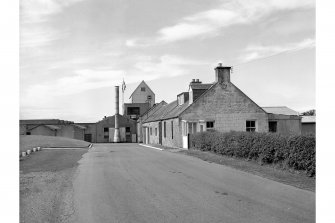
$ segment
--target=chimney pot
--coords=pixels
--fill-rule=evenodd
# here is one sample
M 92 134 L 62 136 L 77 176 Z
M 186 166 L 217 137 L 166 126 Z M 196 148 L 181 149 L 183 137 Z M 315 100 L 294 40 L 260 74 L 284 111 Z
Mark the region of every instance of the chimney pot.
M 199 83 L 199 79 L 196 79 L 196 82 Z
M 222 63 L 219 63 L 217 67 L 215 69 L 215 81 L 220 83 L 227 82 L 225 83 L 230 82 L 230 75 L 231 67 L 227 66 L 222 66 Z
M 195 83 L 195 79 L 192 79 L 192 83 Z

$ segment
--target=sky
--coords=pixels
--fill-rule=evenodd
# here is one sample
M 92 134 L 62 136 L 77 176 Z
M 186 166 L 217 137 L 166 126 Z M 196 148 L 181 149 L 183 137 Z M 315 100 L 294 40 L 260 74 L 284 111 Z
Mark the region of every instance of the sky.
M 157 103 L 163 100 L 170 102 L 176 100 L 177 94 L 188 90 L 189 82 L 193 79 L 199 79 L 204 83 L 211 83 L 215 80 L 214 69 L 219 62 L 232 67 L 231 81 L 260 106 L 285 106 L 300 112 L 315 108 L 315 1 L 305 0 L 194 0 L 190 1 L 168 0 L 20 0 L 20 119 L 56 118 L 80 122 L 96 122 L 104 116 L 114 115 L 114 85 L 121 85 L 123 78 L 127 86 L 124 97 L 127 103 L 132 92 L 143 79 L 155 93 Z

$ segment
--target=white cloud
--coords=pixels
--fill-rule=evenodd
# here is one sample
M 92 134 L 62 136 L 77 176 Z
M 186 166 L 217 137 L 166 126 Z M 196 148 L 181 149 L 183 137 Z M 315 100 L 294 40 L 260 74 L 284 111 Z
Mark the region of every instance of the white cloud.
M 68 34 L 65 32 L 60 32 L 54 29 L 45 27 L 44 28 L 36 27 L 28 26 L 30 27 L 22 27 L 20 33 L 20 47 L 33 47 L 44 46 L 49 44 L 54 41 L 62 38 L 66 36 Z
M 196 37 L 209 37 L 213 35 L 216 35 L 221 32 L 225 28 L 233 25 L 253 23 L 265 17 L 274 12 L 281 10 L 289 10 L 309 8 L 314 8 L 314 0 L 234 0 L 229 0 L 227 1 L 222 1 L 217 8 L 204 11 L 182 18 L 177 24 L 170 26 L 161 28 L 157 33 L 157 36 L 152 39 L 144 40 L 146 43 L 140 44 L 140 40 L 129 40 L 127 46 L 133 47 L 136 46 L 143 46 L 156 44 L 190 39 Z
M 203 64 L 203 62 L 195 61 L 172 55 L 165 55 L 156 60 L 155 58 L 146 56 L 138 57 L 138 62 L 136 63 L 126 73 L 126 69 L 119 69 L 119 70 L 108 67 L 101 69 L 94 68 L 92 69 L 85 69 L 75 70 L 73 74 L 60 78 L 55 81 L 35 84 L 30 86 L 21 86 L 21 107 L 28 107 L 33 105 L 36 107 L 44 107 L 48 105 L 51 106 L 53 101 L 58 100 L 58 98 L 73 94 L 81 93 L 88 90 L 96 89 L 106 87 L 110 87 L 121 83 L 123 76 L 125 79 L 127 84 L 136 83 L 144 79 L 148 81 L 164 77 L 173 77 L 183 75 L 188 72 L 187 65 L 195 65 Z
M 215 9 L 213 10 L 205 11 L 189 17 L 184 18 L 183 21 L 173 26 L 163 28 L 158 31 L 159 35 L 158 40 L 165 42 L 175 41 L 192 38 L 192 37 L 206 34 L 215 32 L 220 28 L 228 26 L 232 24 L 237 23 L 245 22 L 242 16 L 236 12 L 224 9 Z
M 134 65 L 136 71 L 141 77 L 145 75 L 147 80 L 151 80 L 160 78 L 165 77 L 173 77 L 187 74 L 189 70 L 188 66 L 191 65 L 195 66 L 205 64 L 206 62 L 188 59 L 181 57 L 173 55 L 162 55 L 157 62 L 153 57 L 146 57 L 141 60 Z
M 64 37 L 67 34 L 63 31 L 57 30 L 48 25 L 46 22 L 49 21 L 50 16 L 61 13 L 65 8 L 83 0 L 20 0 L 20 47 L 33 47 L 44 46 L 49 44 L 53 41 Z
M 49 15 L 60 13 L 64 8 L 81 1 L 83 0 L 21 0 L 20 5 L 21 21 L 24 23 L 42 22 L 46 20 Z
M 247 62 L 253 60 L 270 56 L 289 51 L 296 51 L 308 48 L 312 48 L 315 47 L 315 41 L 316 40 L 308 38 L 310 39 L 305 39 L 299 42 L 286 44 L 284 45 L 273 45 L 269 46 L 257 45 L 251 45 L 247 47 L 244 51 L 244 55 L 243 55 L 238 59 L 242 62 Z

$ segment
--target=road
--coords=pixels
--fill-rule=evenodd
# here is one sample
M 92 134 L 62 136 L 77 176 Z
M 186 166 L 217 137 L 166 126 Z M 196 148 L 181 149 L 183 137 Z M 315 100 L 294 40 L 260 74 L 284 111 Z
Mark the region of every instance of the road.
M 221 165 L 206 162 L 199 159 L 182 154 L 156 150 L 135 144 L 97 144 L 80 160 L 74 183 L 74 204 L 78 222 L 98 223 L 103 222 L 109 223 L 144 222 L 216 222 L 237 223 L 246 222 L 250 223 L 291 222 L 315 222 L 315 193 L 283 184 Z

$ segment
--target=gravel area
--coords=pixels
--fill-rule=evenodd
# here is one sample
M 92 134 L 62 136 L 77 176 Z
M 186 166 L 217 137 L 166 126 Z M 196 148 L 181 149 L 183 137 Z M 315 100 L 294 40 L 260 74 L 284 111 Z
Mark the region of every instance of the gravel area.
M 73 194 L 73 187 L 72 183 L 76 174 L 78 162 L 82 157 L 82 155 L 88 151 L 87 149 L 77 150 L 70 150 L 51 150 L 41 151 L 20 161 L 20 222 L 42 223 L 49 222 L 76 222 L 76 216 L 74 211 Z

